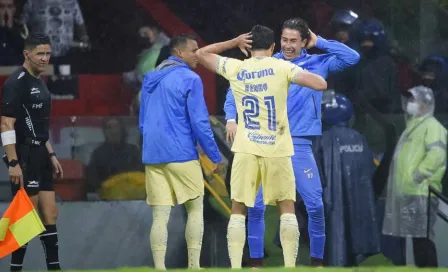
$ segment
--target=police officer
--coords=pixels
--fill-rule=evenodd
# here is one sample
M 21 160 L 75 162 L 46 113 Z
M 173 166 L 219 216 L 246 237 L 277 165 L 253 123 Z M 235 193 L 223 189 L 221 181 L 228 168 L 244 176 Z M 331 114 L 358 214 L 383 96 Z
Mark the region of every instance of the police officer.
M 49 121 L 51 109 L 51 96 L 41 76 L 48 66 L 51 53 L 51 46 L 49 37 L 41 34 L 32 34 L 25 40 L 24 56 L 25 60 L 23 66 L 16 70 L 8 79 L 2 88 L 1 107 L 1 139 L 6 153 L 4 160 L 8 167 L 9 177 L 11 182 L 13 195 L 21 188 L 25 188 L 34 206 L 39 212 L 46 229 L 40 236 L 44 248 L 48 270 L 60 270 L 58 252 L 58 239 L 56 225 L 57 209 L 53 184 L 53 178 L 62 178 L 63 174 L 62 168 L 55 154 L 49 141 Z M 11 271 L 21 271 L 27 245 L 24 246 L 12 253 L 11 264 Z
M 320 169 L 323 186 L 323 192 L 325 208 L 326 227 L 325 262 L 326 266 L 357 266 L 365 257 L 379 253 L 379 247 L 380 235 L 376 219 L 374 195 L 372 184 L 372 177 L 376 167 L 374 163 L 374 154 L 369 147 L 365 137 L 349 126 L 353 113 L 353 106 L 351 102 L 345 95 L 329 91 L 323 98 L 322 109 L 322 117 L 323 129 L 322 136 L 313 143 L 315 150 L 315 157 Z

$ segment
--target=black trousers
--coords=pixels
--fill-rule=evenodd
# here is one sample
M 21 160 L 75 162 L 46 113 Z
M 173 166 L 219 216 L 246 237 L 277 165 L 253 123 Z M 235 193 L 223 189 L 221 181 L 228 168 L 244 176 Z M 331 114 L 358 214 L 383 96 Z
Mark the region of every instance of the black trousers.
M 432 241 L 428 238 L 414 238 L 412 239 L 413 243 L 413 252 L 415 265 L 418 267 L 438 267 L 438 261 L 436 248 L 434 242 Z
M 434 242 L 428 238 L 412 238 L 413 248 L 413 253 L 415 266 L 420 268 L 431 267 L 438 267 L 438 263 L 437 252 Z M 404 262 L 400 264 L 398 263 L 395 265 L 406 265 L 406 238 L 401 238 L 402 256 L 401 260 Z

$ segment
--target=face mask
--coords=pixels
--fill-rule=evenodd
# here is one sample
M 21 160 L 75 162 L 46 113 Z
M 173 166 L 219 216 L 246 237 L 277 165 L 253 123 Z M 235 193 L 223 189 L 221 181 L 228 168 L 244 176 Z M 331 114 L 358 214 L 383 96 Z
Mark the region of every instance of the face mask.
M 140 37 L 140 39 L 143 45 L 146 46 L 150 46 L 152 45 L 151 40 L 147 37 Z
M 419 104 L 415 102 L 408 102 L 407 105 L 406 109 L 407 113 L 408 113 L 413 116 L 416 116 L 419 112 Z
M 423 86 L 431 88 L 433 86 L 434 80 L 432 79 L 422 79 L 422 84 Z
M 375 51 L 374 51 L 373 47 L 367 46 L 362 46 L 361 48 L 363 56 L 366 58 L 370 58 L 374 55 Z

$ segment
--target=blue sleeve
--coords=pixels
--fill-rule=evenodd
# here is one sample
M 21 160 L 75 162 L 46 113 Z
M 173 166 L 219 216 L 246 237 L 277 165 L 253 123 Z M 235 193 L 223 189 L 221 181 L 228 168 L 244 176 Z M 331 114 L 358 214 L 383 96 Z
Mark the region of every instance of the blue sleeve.
M 282 52 L 277 52 L 279 53 L 275 53 L 272 57 L 277 59 L 281 59 L 282 57 Z
M 218 147 L 215 141 L 213 133 L 210 125 L 209 116 L 208 110 L 206 105 L 203 93 L 203 85 L 201 80 L 198 78 L 193 80 L 191 88 L 187 96 L 187 107 L 193 133 L 195 137 L 198 141 L 201 147 L 205 153 L 210 159 L 213 163 L 217 163 L 221 161 L 221 155 L 219 151 Z
M 343 70 L 358 63 L 360 59 L 360 55 L 356 51 L 345 45 L 339 42 L 331 40 L 327 40 L 319 36 L 316 44 L 316 48 L 326 51 L 330 57 L 328 65 L 328 72 L 335 72 Z
M 143 134 L 143 129 L 145 116 L 145 112 L 147 101 L 149 96 L 149 92 L 147 92 L 145 88 L 145 84 L 147 80 L 146 76 L 145 79 L 142 85 L 141 91 L 139 115 L 139 128 L 141 133 Z
M 226 99 L 224 105 L 224 110 L 226 115 L 225 118 L 227 120 L 232 119 L 236 119 L 237 113 L 234 96 L 233 95 L 232 90 L 233 89 L 229 88 L 226 95 Z

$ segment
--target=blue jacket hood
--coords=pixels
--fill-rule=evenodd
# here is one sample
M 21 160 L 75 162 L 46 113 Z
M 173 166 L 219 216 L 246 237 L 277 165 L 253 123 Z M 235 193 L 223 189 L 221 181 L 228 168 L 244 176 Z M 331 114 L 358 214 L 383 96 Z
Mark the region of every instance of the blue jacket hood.
M 142 90 L 152 94 L 162 79 L 171 72 L 177 69 L 182 68 L 186 68 L 190 69 L 186 63 L 179 59 L 171 56 L 166 60 L 161 63 L 154 71 L 150 72 L 145 75 L 145 79 L 142 88 Z

